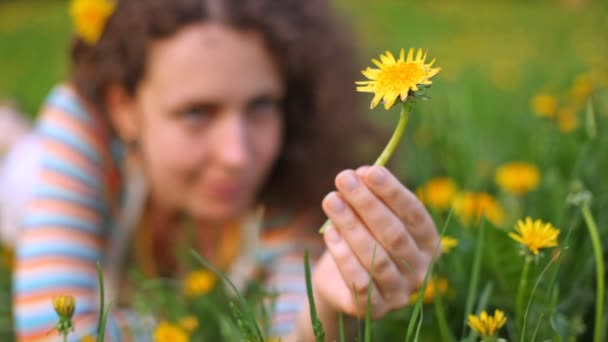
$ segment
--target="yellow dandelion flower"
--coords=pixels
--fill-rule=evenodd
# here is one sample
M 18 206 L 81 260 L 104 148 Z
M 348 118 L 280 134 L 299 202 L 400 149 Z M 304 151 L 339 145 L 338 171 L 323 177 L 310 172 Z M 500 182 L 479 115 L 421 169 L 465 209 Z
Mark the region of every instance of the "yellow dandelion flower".
M 519 220 L 516 225 L 515 229 L 518 234 L 511 232 L 509 236 L 528 248 L 534 255 L 538 255 L 540 249 L 558 246 L 557 238 L 560 233 L 560 230 L 553 227 L 551 223 L 545 223 L 538 219 L 533 221 L 530 217 L 526 217 L 525 221 Z
M 185 277 L 184 282 L 184 289 L 186 296 L 190 297 L 194 297 L 206 294 L 210 292 L 213 288 L 217 280 L 215 274 L 209 271 L 205 270 L 198 270 L 192 272 Z
M 168 322 L 161 322 L 155 329 L 153 335 L 153 342 L 189 342 L 189 337 L 186 331 L 179 326 Z
M 467 324 L 475 331 L 483 337 L 489 337 L 494 336 L 501 327 L 505 325 L 507 318 L 501 310 L 495 310 L 494 316 L 490 316 L 485 310 L 478 316 L 472 315 L 472 314 L 468 316 Z
M 428 304 L 433 302 L 435 297 L 435 293 L 437 292 L 441 295 L 445 295 L 448 290 L 448 283 L 447 279 L 443 278 L 438 278 L 436 279 L 434 278 L 428 282 L 423 295 L 423 300 L 422 300 L 424 304 Z M 418 290 L 410 295 L 410 299 L 409 300 L 410 304 L 415 304 L 420 294 Z
M 180 319 L 179 324 L 182 328 L 189 332 L 192 332 L 197 329 L 199 325 L 198 320 L 195 316 L 190 315 Z
M 593 92 L 595 86 L 594 81 L 588 74 L 582 74 L 577 76 L 574 81 L 570 90 L 570 96 L 572 100 L 579 103 L 585 101 Z
M 52 299 L 52 302 L 54 309 L 59 316 L 64 319 L 71 319 L 74 313 L 75 309 L 75 297 L 68 295 L 62 295 L 58 296 L 54 296 Z
M 516 161 L 514 162 L 506 163 L 498 168 L 495 175 L 495 182 L 502 190 L 515 195 L 521 195 L 531 191 L 537 188 L 540 182 L 540 170 L 534 165 L 523 162 Z
M 448 209 L 451 205 L 457 190 L 456 185 L 450 178 L 445 177 L 441 177 L 430 180 L 416 191 L 417 195 L 422 202 L 438 210 Z
M 447 254 L 459 244 L 459 240 L 449 236 L 442 236 L 441 239 L 441 244 L 443 252 Z
M 554 117 L 556 113 L 558 105 L 558 100 L 553 96 L 548 94 L 539 94 L 535 96 L 531 99 L 531 108 L 533 112 L 537 115 L 541 117 L 545 117 L 550 118 Z
M 90 335 L 87 335 L 85 336 L 80 339 L 80 342 L 96 342 L 96 338 L 94 336 Z
M 571 107 L 566 107 L 561 109 L 557 113 L 557 125 L 559 130 L 564 133 L 569 133 L 575 130 L 579 127 L 579 124 L 576 110 Z
M 500 204 L 496 201 L 494 197 L 487 193 L 483 192 L 466 192 L 456 196 L 454 203 L 454 211 L 464 225 L 478 224 L 482 216 L 484 216 L 496 226 L 502 226 L 504 222 L 504 210 Z
M 70 7 L 70 13 L 72 17 L 76 34 L 86 42 L 90 44 L 95 44 L 99 39 L 103 32 L 108 19 L 115 9 L 116 3 L 112 0 L 73 0 Z
M 439 73 L 440 68 L 431 68 L 435 61 L 425 64 L 427 54 L 422 49 L 418 49 L 414 58 L 415 48 L 410 48 L 406 58 L 404 49 L 401 49 L 400 54 L 397 60 L 389 50 L 380 55 L 380 61 L 372 58 L 372 62 L 379 68 L 368 68 L 361 73 L 370 80 L 356 82 L 358 86 L 356 91 L 373 93 L 375 94 L 371 104 L 372 109 L 378 105 L 381 100 L 384 100 L 384 109 L 389 109 L 395 102 L 398 98 L 405 103 L 411 90 L 413 92 L 419 91 L 419 86 L 427 86 L 432 84 L 431 78 Z

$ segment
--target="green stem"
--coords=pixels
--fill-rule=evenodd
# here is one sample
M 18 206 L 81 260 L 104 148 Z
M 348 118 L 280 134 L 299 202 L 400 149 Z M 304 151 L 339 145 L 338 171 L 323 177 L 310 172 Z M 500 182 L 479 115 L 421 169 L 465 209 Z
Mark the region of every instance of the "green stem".
M 526 256 L 519 284 L 516 301 L 516 309 L 515 307 L 517 323 L 521 325 L 522 319 L 522 315 L 524 303 L 524 295 L 526 291 L 528 275 L 532 258 L 531 256 Z M 525 332 L 521 331 L 520 333 L 522 334 Z
M 589 205 L 585 203 L 580 207 L 591 238 L 595 261 L 596 261 L 596 286 L 597 284 L 596 301 L 595 323 L 594 332 L 594 342 L 600 342 L 602 338 L 602 324 L 605 287 L 604 282 L 604 263 L 602 255 L 602 248 L 598 231 L 597 226 L 589 209 Z
M 67 342 L 67 333 L 64 333 L 62 334 L 63 338 L 63 342 Z
M 376 166 L 383 166 L 387 163 L 402 139 L 404 133 L 407 126 L 409 115 L 413 106 L 411 102 L 407 101 L 408 102 L 402 103 L 402 104 L 399 122 L 398 123 L 389 141 L 382 152 L 373 165 Z M 328 219 L 321 227 L 319 231 L 322 235 L 327 230 L 331 223 L 332 222 Z
M 446 319 L 445 310 L 443 306 L 441 295 L 437 289 L 435 292 L 434 305 L 435 303 L 435 311 L 439 328 L 439 330 L 442 341 L 453 341 L 454 339 L 450 332 L 450 330 Z M 433 284 L 436 285 L 438 284 Z

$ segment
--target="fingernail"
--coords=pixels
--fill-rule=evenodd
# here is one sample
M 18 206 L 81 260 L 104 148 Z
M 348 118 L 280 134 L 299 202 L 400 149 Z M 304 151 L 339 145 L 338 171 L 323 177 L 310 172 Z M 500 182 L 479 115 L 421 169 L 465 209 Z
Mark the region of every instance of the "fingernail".
M 328 230 L 326 232 L 327 238 L 330 243 L 337 243 L 341 241 L 341 236 L 333 226 L 330 226 Z
M 348 173 L 343 174 L 341 181 L 342 185 L 346 191 L 350 191 L 355 190 L 358 185 L 358 182 L 356 178 L 350 172 Z
M 372 182 L 376 185 L 382 185 L 384 182 L 386 178 L 385 172 L 382 167 L 381 167 L 375 166 L 377 167 L 373 167 L 370 173 L 370 177 Z
M 336 213 L 338 213 L 344 210 L 345 206 L 342 200 L 334 193 L 330 196 L 329 201 L 329 206 L 332 211 Z

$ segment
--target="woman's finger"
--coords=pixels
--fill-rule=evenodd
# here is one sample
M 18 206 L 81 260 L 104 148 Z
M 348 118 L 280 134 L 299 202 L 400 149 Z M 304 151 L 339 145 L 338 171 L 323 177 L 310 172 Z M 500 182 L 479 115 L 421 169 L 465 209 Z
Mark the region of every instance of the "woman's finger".
M 416 242 L 419 248 L 428 252 L 434 250 L 439 243 L 439 236 L 432 219 L 424 206 L 411 191 L 404 187 L 398 179 L 383 167 L 377 166 L 373 166 L 368 169 L 365 177 L 363 178 L 365 183 L 374 194 L 385 203 L 406 226 L 411 235 Z
M 422 253 L 400 219 L 381 201 L 368 188 L 353 171 L 347 170 L 340 173 L 336 179 L 336 186 L 340 191 L 340 195 L 344 197 L 350 207 L 352 207 L 356 214 L 346 215 L 345 219 L 350 219 L 356 224 L 355 218 L 360 218 L 363 222 L 361 229 L 366 233 L 365 238 L 373 238 L 380 242 L 381 246 L 385 249 L 401 271 L 419 270 L 420 265 L 426 261 L 421 259 Z M 349 221 L 344 224 L 351 224 Z M 350 217 L 358 216 L 354 218 Z
M 329 251 L 343 279 L 345 284 L 349 289 L 352 295 L 350 303 L 341 303 L 347 314 L 359 317 L 364 317 L 368 294 L 368 290 L 371 290 L 370 297 L 371 312 L 374 317 L 382 317 L 387 311 L 384 300 L 374 282 L 370 282 L 368 273 L 365 268 L 361 265 L 351 249 L 348 243 L 344 240 L 335 226 L 331 226 L 324 235 L 324 238 Z M 371 289 L 368 288 L 371 284 Z
M 381 244 L 378 244 L 376 240 L 347 203 L 341 197 L 337 192 L 332 192 L 326 196 L 323 202 L 323 208 L 331 220 L 334 227 L 349 246 L 350 249 L 359 262 L 364 267 L 366 274 L 372 270 L 372 259 L 373 261 L 373 278 L 383 296 L 390 296 L 404 288 L 407 283 L 405 278 L 393 259 Z

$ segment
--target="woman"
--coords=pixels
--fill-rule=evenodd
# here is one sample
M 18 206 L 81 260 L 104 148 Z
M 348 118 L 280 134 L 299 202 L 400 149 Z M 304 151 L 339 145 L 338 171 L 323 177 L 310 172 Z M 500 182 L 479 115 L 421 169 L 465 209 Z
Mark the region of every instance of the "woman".
M 338 313 L 361 317 L 368 288 L 368 276 L 374 251 L 374 280 L 371 290 L 372 313 L 375 318 L 407 304 L 410 293 L 420 286 L 438 241 L 436 229 L 424 207 L 387 169 L 376 167 L 339 171 L 356 161 L 354 139 L 362 136 L 364 126 L 354 107 L 352 50 L 349 38 L 324 1 L 119 0 L 96 40 L 81 30 L 72 47 L 72 80 L 52 90 L 24 155 L 37 155 L 30 199 L 21 212 L 22 222 L 15 247 L 17 258 L 14 280 L 14 299 L 17 335 L 20 340 L 43 339 L 56 320 L 49 305 L 54 294 L 69 293 L 77 296 L 76 336 L 94 331 L 96 315 L 95 261 L 102 260 L 110 289 L 116 289 L 123 278 L 120 266 L 131 255 L 150 276 L 178 274 L 173 242 L 187 224 L 195 224 L 201 253 L 227 270 L 240 259 L 238 250 L 251 251 L 251 236 L 256 236 L 250 216 L 257 204 L 265 204 L 270 217 L 287 213 L 288 220 L 278 227 L 263 229 L 259 248 L 269 272 L 266 284 L 279 290 L 272 333 L 288 340 L 309 340 L 313 338 L 303 285 L 303 272 L 287 272 L 289 264 L 301 265 L 302 247 L 320 245 L 316 230 L 325 218 L 317 207 L 334 179 L 337 190 L 326 195 L 321 206 L 334 224 L 324 236 L 326 251 L 320 248 L 312 277 L 318 311 L 330 340 L 337 336 Z M 138 225 L 148 241 L 134 249 L 127 243 Z M 119 328 L 111 332 L 120 339 Z

